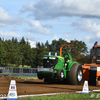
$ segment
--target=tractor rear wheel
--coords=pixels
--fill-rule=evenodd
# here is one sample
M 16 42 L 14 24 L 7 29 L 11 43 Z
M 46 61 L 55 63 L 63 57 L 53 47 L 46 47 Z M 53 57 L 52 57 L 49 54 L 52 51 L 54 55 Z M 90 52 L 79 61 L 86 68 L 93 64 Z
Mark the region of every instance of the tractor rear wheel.
M 71 68 L 70 71 L 67 72 L 67 80 L 68 84 L 75 85 L 81 85 L 83 77 L 83 71 L 82 66 L 77 63 L 74 63 Z
M 64 77 L 64 73 L 63 69 L 58 69 L 57 73 L 57 77 L 58 81 L 63 81 Z

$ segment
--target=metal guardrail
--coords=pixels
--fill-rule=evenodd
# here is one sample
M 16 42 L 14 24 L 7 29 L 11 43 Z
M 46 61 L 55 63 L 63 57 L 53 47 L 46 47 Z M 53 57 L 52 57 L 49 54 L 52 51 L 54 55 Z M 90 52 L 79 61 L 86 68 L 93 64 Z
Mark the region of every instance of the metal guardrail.
M 20 67 L 22 68 L 14 67 L 0 67 L 1 68 L 3 68 L 2 73 L 37 73 L 37 68 L 26 68 Z

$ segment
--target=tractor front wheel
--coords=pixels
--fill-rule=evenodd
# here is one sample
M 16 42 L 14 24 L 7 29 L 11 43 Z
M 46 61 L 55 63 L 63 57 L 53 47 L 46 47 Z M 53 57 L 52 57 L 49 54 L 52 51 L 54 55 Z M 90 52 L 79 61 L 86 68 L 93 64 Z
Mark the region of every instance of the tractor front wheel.
M 83 71 L 82 66 L 77 63 L 74 63 L 71 68 L 70 71 L 67 72 L 67 82 L 72 85 L 81 85 L 83 77 Z
M 64 73 L 63 69 L 58 69 L 57 73 L 57 77 L 58 81 L 63 81 L 64 77 Z
M 39 79 L 43 79 L 44 77 L 39 73 L 37 73 L 38 80 Z

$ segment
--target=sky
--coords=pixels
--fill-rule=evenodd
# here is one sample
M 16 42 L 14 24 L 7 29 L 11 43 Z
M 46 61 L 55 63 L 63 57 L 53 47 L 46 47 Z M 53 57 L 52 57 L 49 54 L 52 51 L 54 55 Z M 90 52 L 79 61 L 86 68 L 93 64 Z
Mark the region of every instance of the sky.
M 59 38 L 61 38 L 69 42 L 71 41 L 69 40 L 76 40 L 85 42 L 89 50 L 93 45 L 95 41 L 98 41 L 98 44 L 100 44 L 100 0 L 0 0 L 0 37 L 5 39 L 12 39 L 13 36 L 19 40 L 23 37 L 26 39 L 28 39 L 31 45 L 31 47 L 35 47 L 35 46 L 37 42 L 44 43 L 48 40 L 50 44 L 51 42 L 52 44 L 52 40 L 59 40 Z

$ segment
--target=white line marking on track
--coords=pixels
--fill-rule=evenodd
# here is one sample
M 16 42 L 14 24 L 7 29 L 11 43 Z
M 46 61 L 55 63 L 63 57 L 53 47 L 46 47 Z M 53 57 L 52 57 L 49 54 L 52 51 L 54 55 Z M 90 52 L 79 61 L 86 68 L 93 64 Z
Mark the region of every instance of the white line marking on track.
M 88 92 L 100 92 L 100 90 L 91 90 Z M 74 93 L 82 93 L 82 91 L 77 91 Z
M 17 98 L 30 97 L 43 96 L 50 96 L 55 95 L 68 94 L 72 94 L 76 92 L 64 92 L 62 93 L 53 93 L 41 94 L 28 95 L 21 95 L 17 96 Z M 7 99 L 7 97 L 0 97 L 0 99 Z
M 70 94 L 70 92 L 65 92 L 67 93 L 63 92 L 65 93 L 51 93 L 45 94 L 41 94 L 29 95 L 22 95 L 18 96 L 18 98 L 27 97 L 31 97 L 42 96 L 46 96 L 55 95 L 66 94 Z M 73 91 L 72 93 L 74 93 Z
M 18 98 L 29 97 L 44 96 L 50 96 L 55 95 L 68 94 L 81 93 L 83 92 L 81 91 L 77 91 L 75 92 L 69 92 L 57 93 L 53 93 L 41 94 L 28 95 L 21 95 L 17 96 Z M 88 91 L 91 92 L 100 92 L 100 90 L 90 90 L 92 91 Z M 7 99 L 7 97 L 0 97 L 0 99 Z

